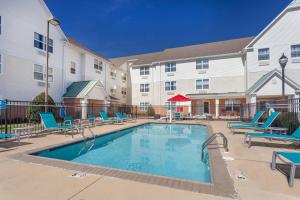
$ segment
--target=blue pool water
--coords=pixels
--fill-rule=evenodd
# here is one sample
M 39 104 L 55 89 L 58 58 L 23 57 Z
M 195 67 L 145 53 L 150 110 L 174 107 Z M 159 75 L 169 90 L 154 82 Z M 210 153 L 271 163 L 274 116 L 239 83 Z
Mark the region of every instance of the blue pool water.
M 209 162 L 203 163 L 201 160 L 201 145 L 207 138 L 207 128 L 199 125 L 160 124 L 146 124 L 116 132 L 90 140 L 72 144 L 40 152 L 35 155 L 39 156 L 64 160 L 93 165 L 120 169 L 145 173 L 150 174 L 202 182 L 211 182 Z

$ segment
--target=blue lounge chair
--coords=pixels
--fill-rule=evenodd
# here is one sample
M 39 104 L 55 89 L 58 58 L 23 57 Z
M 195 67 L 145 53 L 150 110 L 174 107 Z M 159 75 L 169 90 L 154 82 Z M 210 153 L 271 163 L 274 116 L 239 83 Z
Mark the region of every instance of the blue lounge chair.
M 65 116 L 64 119 L 64 124 L 66 125 L 73 126 L 71 125 L 75 126 L 79 126 L 80 124 L 80 119 L 73 119 L 73 117 L 71 116 Z
M 174 116 L 175 120 L 180 120 L 181 118 L 181 113 L 179 112 L 175 112 Z
M 20 135 L 18 134 L 12 134 L 4 133 L 0 133 L 0 139 L 5 139 L 3 140 L 11 138 L 17 138 L 18 143 L 20 143 Z
M 72 132 L 72 136 L 73 138 L 73 133 L 74 129 L 78 134 L 79 132 L 79 128 L 75 126 L 64 125 L 62 126 L 58 125 L 54 117 L 53 113 L 49 112 L 42 112 L 44 113 L 40 113 L 41 120 L 43 125 L 46 130 L 63 131 L 66 136 L 67 131 L 68 132 Z
M 103 122 L 106 123 L 112 123 L 116 122 L 116 119 L 114 118 L 108 117 L 107 113 L 103 111 L 102 111 L 99 113 L 101 117 Z
M 264 131 L 268 129 L 274 121 L 280 114 L 280 112 L 273 112 L 264 123 L 260 125 L 261 124 L 254 126 L 249 126 L 243 125 L 245 126 L 241 125 L 233 126 L 229 127 L 234 135 L 235 129 L 250 129 Z
M 289 186 L 293 188 L 295 175 L 296 169 L 296 167 L 300 166 L 300 153 L 296 152 L 273 152 L 272 161 L 272 170 L 276 170 L 276 159 L 278 158 L 284 162 L 285 163 L 287 163 L 291 165 L 290 173 L 289 178 Z
M 89 126 L 91 126 L 102 125 L 103 123 L 103 121 L 96 117 L 93 113 L 89 113 L 88 116 Z
M 258 138 L 275 139 L 287 141 L 295 142 L 299 143 L 300 141 L 300 127 L 299 127 L 290 135 L 284 135 L 268 133 L 257 133 L 255 132 L 251 133 L 247 133 L 245 136 L 245 143 L 248 142 L 248 146 L 250 149 L 251 145 L 251 139 L 254 138 Z
M 135 121 L 135 119 L 124 116 L 124 114 L 120 112 L 117 112 L 115 113 L 117 118 L 122 121 L 133 122 Z
M 228 127 L 240 125 L 257 125 L 259 120 L 264 114 L 266 112 L 262 111 L 259 111 L 259 113 L 258 111 L 252 120 L 248 122 L 240 121 L 232 122 L 228 122 L 227 125 Z

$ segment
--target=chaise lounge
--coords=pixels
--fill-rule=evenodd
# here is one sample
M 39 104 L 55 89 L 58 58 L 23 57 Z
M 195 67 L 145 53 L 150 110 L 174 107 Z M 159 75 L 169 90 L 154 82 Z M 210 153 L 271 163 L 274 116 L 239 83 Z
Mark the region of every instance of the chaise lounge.
M 251 125 L 249 126 L 253 125 L 254 126 L 258 124 L 259 119 L 263 116 L 265 112 L 264 111 L 260 111 L 258 112 L 257 112 L 253 119 L 251 121 L 247 122 L 242 121 L 228 122 L 227 125 L 228 127 L 240 125 Z
M 300 153 L 296 152 L 273 152 L 272 161 L 272 170 L 276 170 L 276 159 L 278 158 L 285 163 L 287 163 L 291 165 L 289 179 L 289 186 L 292 187 L 293 187 L 294 183 L 294 180 L 296 171 L 296 167 L 300 166 Z
M 260 125 L 261 124 L 259 124 L 255 126 L 238 125 L 229 127 L 231 130 L 234 135 L 236 129 L 249 129 L 263 131 L 267 130 L 271 126 L 274 121 L 280 114 L 280 112 L 273 112 L 264 123 Z
M 49 112 L 42 112 L 44 113 L 40 113 L 41 120 L 43 125 L 46 130 L 59 131 L 63 132 L 65 136 L 67 132 L 72 132 L 72 138 L 73 136 L 73 131 L 76 131 L 77 133 L 81 132 L 79 131 L 79 127 L 67 125 L 63 125 L 63 126 L 58 125 L 54 117 L 53 113 Z
M 272 139 L 276 139 L 286 141 L 288 141 L 300 143 L 300 127 L 299 127 L 290 135 L 284 135 L 268 133 L 258 133 L 254 132 L 252 133 L 248 133 L 245 135 L 245 139 L 244 142 L 247 143 L 248 141 L 248 147 L 250 148 L 251 146 L 252 138 L 259 138 Z

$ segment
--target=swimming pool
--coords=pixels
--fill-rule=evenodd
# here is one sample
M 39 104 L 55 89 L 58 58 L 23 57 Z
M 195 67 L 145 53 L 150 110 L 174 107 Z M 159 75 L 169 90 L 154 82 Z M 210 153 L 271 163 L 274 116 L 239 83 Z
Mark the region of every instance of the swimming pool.
M 50 149 L 35 153 L 38 156 L 63 160 L 79 163 L 112 168 L 148 174 L 200 182 L 211 183 L 211 176 L 209 162 L 201 162 L 201 149 L 202 143 L 208 138 L 207 127 L 199 125 L 171 124 L 165 124 L 149 123 L 115 132 L 88 140 Z

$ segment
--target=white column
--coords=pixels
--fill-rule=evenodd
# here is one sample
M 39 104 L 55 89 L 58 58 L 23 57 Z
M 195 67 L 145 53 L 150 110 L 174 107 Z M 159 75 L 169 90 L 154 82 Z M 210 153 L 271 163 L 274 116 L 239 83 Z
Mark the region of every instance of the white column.
M 253 118 L 256 113 L 256 104 L 257 98 L 256 100 L 256 95 L 252 95 L 250 98 L 250 117 Z
M 82 107 L 81 118 L 83 119 L 87 119 L 87 111 L 88 113 L 87 108 L 87 99 L 82 99 L 81 102 L 81 109 Z
M 215 98 L 215 115 L 216 119 L 218 119 L 220 114 L 219 113 L 219 98 L 217 98 L 219 97 Z

